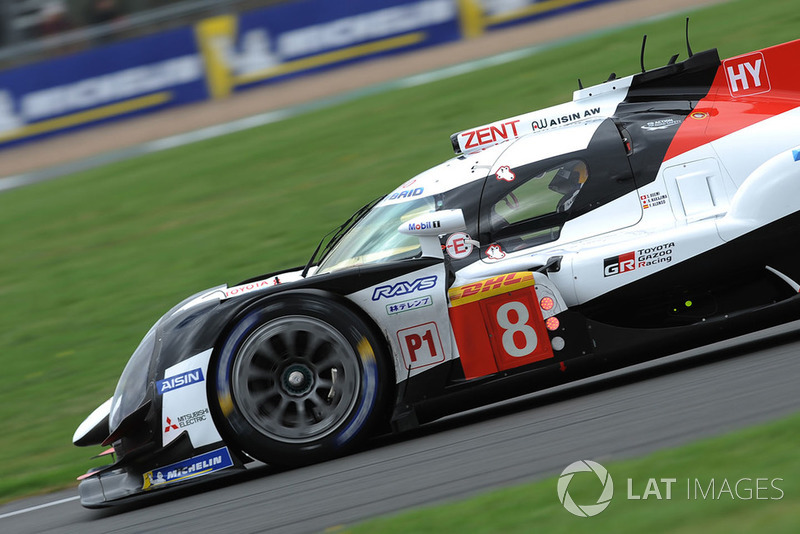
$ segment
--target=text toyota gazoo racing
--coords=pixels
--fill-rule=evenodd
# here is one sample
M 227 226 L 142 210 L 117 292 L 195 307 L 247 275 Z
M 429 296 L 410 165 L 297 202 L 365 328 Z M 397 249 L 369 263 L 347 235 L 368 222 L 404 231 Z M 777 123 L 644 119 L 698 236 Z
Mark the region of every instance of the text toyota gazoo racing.
M 800 233 L 800 68 L 800 40 L 721 61 L 715 49 L 691 55 L 687 60 L 576 91 L 571 102 L 459 132 L 450 138 L 458 156 L 407 181 L 392 193 L 360 210 L 314 253 L 309 265 L 205 291 L 177 305 L 153 325 L 125 367 L 113 396 L 80 425 L 73 440 L 78 446 L 105 444 L 116 461 L 85 474 L 79 489 L 84 506 L 95 507 L 237 469 L 256 459 L 272 465 L 299 465 L 343 454 L 376 433 L 404 430 L 443 415 L 800 317 L 800 249 L 795 243 Z

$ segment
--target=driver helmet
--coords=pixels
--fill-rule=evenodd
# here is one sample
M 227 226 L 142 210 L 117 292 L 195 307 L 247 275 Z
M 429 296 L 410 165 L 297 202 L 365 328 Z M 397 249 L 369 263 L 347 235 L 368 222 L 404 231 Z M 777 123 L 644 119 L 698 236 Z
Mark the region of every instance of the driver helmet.
M 561 167 L 556 173 L 549 185 L 549 189 L 563 195 L 570 194 L 581 188 L 588 178 L 588 169 L 585 163 L 579 160 L 572 160 Z

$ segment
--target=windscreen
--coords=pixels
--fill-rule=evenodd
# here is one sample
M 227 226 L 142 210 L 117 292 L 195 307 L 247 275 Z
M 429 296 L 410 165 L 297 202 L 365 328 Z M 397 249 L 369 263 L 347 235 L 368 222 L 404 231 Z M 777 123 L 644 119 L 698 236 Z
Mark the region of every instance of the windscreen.
M 421 253 L 418 237 L 398 233 L 400 224 L 412 218 L 435 210 L 434 197 L 427 197 L 406 202 L 386 204 L 381 203 L 375 207 L 352 227 L 323 259 L 316 273 L 328 273 L 359 265 L 385 262 L 413 258 Z

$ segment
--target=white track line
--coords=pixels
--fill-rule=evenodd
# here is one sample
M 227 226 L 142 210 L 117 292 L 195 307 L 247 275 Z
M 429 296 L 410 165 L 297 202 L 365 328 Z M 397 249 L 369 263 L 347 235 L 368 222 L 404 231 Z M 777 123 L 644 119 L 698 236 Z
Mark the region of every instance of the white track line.
M 2 519 L 26 513 L 49 507 L 58 505 L 77 500 L 81 497 L 78 496 L 75 496 L 67 498 L 35 506 L 0 515 L 0 519 Z

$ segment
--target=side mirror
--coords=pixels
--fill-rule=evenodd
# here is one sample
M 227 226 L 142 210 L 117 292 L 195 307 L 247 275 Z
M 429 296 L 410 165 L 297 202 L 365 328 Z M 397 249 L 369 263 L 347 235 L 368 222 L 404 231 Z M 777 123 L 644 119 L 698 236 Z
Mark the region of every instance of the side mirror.
M 403 234 L 417 236 L 420 242 L 423 257 L 443 258 L 443 253 L 438 236 L 465 230 L 466 226 L 462 210 L 455 209 L 430 212 L 407 220 L 398 227 L 398 231 Z

